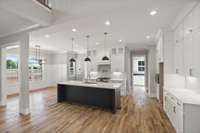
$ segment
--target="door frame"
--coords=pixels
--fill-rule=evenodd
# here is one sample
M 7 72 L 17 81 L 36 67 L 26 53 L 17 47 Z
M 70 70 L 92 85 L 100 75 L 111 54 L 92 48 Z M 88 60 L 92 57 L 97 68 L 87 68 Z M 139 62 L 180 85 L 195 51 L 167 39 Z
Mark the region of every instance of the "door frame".
M 131 86 L 134 90 L 133 79 L 133 60 L 134 56 L 145 56 L 145 90 L 148 94 L 148 85 L 149 87 L 148 83 L 148 79 L 149 81 L 148 76 L 148 50 L 144 49 L 146 50 L 139 50 L 133 51 L 135 50 L 131 51 Z

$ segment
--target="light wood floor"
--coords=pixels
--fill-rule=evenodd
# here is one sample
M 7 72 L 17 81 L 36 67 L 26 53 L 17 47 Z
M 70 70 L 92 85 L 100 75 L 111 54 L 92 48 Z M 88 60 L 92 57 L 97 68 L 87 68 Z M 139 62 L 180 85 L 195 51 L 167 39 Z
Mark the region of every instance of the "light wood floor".
M 133 97 L 121 97 L 122 105 L 122 109 L 115 114 L 114 114 L 108 110 L 105 110 L 101 108 L 65 103 L 56 103 L 56 88 L 47 88 L 49 89 L 32 92 L 30 96 L 31 102 L 31 115 L 27 116 L 22 116 L 18 114 L 18 97 L 16 96 L 8 98 L 8 103 L 7 107 L 0 108 L 0 133 L 7 133 L 11 132 L 16 133 L 175 133 L 167 117 L 164 113 L 162 109 L 155 99 L 151 99 L 145 96 L 143 91 L 141 87 L 135 89 Z

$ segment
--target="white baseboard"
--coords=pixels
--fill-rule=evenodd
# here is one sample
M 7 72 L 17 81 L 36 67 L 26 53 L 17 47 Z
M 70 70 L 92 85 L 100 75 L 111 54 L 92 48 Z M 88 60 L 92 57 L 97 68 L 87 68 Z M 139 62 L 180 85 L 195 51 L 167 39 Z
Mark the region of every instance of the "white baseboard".
M 24 109 L 20 109 L 19 113 L 22 115 L 29 115 L 30 113 L 30 109 L 28 108 Z
M 155 93 L 151 94 L 149 94 L 149 97 L 153 98 L 157 98 L 157 94 Z
M 6 106 L 6 102 L 4 101 L 5 102 L 0 101 L 0 107 L 2 107 Z

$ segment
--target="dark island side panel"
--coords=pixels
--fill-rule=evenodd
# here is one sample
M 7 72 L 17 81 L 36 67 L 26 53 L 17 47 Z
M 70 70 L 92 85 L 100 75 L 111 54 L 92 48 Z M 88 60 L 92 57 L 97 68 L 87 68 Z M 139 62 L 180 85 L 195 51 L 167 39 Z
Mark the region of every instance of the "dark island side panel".
M 59 83 L 57 93 L 58 93 L 58 97 L 57 97 L 58 102 L 68 101 L 71 102 L 76 102 L 78 103 L 91 105 L 98 106 L 106 108 L 110 108 L 113 112 L 116 112 L 116 97 L 115 90 L 113 89 L 95 88 L 79 86 L 64 85 L 60 85 Z

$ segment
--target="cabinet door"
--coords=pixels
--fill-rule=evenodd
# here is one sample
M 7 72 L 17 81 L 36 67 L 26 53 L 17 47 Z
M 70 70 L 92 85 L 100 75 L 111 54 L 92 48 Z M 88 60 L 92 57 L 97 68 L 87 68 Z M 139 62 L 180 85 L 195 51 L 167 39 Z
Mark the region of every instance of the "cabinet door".
M 184 25 L 182 22 L 180 25 L 179 24 L 177 28 L 176 28 L 174 32 L 174 36 L 175 42 L 179 42 L 183 40 L 184 36 Z
M 193 52 L 194 56 L 193 61 L 194 59 L 193 66 L 193 76 L 200 78 L 200 58 L 199 60 L 200 56 L 200 29 L 198 32 L 198 30 L 194 32 L 193 35 L 193 46 L 194 44 L 193 49 L 194 49 Z
M 193 29 L 193 14 L 191 13 L 185 18 L 184 23 L 184 37 L 186 37 L 190 35 Z
M 176 41 L 174 47 L 174 64 L 175 68 L 174 66 L 175 72 L 177 74 L 179 74 L 184 75 L 184 71 L 183 56 L 183 41 Z
M 194 9 L 193 14 L 193 28 L 196 29 L 200 28 L 200 4 Z
M 163 41 L 162 37 L 161 37 L 158 42 L 157 47 L 157 52 L 158 60 L 159 62 L 163 62 Z
M 185 75 L 188 76 L 192 76 L 193 74 L 192 70 L 193 72 L 193 47 L 192 34 L 190 34 L 188 35 L 184 38 L 184 61 Z
M 117 70 L 117 60 L 116 55 L 112 55 L 111 58 L 111 72 L 116 72 Z
M 124 72 L 124 59 L 122 58 L 124 58 L 123 54 L 119 54 L 115 55 L 112 55 L 111 60 L 111 71 L 114 72 Z
M 164 108 L 166 113 L 168 117 L 170 116 L 170 112 L 168 111 L 170 111 L 169 106 L 169 97 L 165 94 L 164 104 Z
M 178 125 L 179 119 L 178 121 L 177 107 L 176 103 L 172 103 L 173 105 L 172 112 L 173 122 L 172 122 L 174 127 L 177 132 L 178 132 Z
M 176 115 L 177 123 L 176 128 L 178 133 L 183 133 L 183 111 L 181 107 L 179 106 L 181 105 L 177 105 L 176 108 Z

